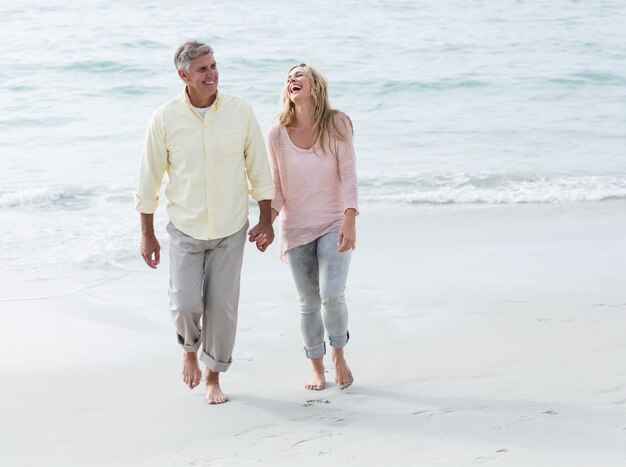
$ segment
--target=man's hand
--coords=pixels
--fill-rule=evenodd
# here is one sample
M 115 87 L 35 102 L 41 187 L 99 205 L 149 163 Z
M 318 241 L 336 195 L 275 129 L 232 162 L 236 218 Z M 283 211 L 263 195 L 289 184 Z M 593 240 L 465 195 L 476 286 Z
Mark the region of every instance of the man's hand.
M 260 221 L 257 225 L 250 229 L 248 233 L 250 242 L 256 242 L 257 249 L 263 253 L 267 248 L 274 240 L 274 231 L 271 222 L 266 222 Z
M 160 245 L 155 235 L 151 234 L 152 235 L 142 235 L 141 242 L 140 252 L 142 257 L 146 263 L 150 268 L 155 269 L 160 262 Z
M 140 254 L 149 267 L 155 269 L 160 262 L 160 245 L 154 233 L 153 222 L 153 214 L 140 213 L 141 229 L 141 239 Z
M 274 231 L 272 225 L 273 221 L 276 216 L 272 213 L 276 211 L 271 210 L 271 200 L 263 200 L 258 201 L 259 209 L 259 221 L 257 225 L 250 229 L 248 233 L 250 242 L 256 242 L 257 249 L 262 252 L 264 252 L 274 240 Z

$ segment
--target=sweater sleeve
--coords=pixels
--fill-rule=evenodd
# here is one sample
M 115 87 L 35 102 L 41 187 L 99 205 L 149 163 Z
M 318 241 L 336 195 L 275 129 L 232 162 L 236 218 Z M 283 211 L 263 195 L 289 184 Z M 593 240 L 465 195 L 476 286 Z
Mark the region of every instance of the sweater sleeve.
M 337 128 L 344 140 L 342 141 L 337 141 L 337 154 L 339 173 L 341 184 L 341 188 L 343 199 L 343 206 L 344 212 L 351 207 L 359 213 L 358 204 L 358 192 L 355 153 L 353 145 L 352 126 L 350 119 L 347 115 L 341 113 L 335 116 Z
M 283 185 L 281 179 L 280 164 L 278 159 L 279 155 L 279 128 L 277 125 L 272 127 L 269 131 L 267 139 L 267 146 L 273 181 L 275 188 L 275 195 L 272 201 L 272 208 L 276 210 L 280 214 L 284 204 Z

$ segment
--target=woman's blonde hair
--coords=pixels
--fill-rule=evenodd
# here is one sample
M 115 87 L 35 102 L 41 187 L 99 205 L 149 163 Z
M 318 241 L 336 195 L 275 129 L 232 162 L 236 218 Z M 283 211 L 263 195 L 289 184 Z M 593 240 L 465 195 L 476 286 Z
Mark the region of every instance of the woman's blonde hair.
M 311 85 L 311 93 L 314 100 L 314 131 L 318 138 L 321 147 L 325 152 L 325 143 L 333 154 L 334 152 L 330 146 L 330 137 L 332 136 L 341 141 L 345 141 L 347 137 L 352 135 L 353 130 L 352 123 L 348 116 L 344 113 L 337 110 L 333 110 L 330 106 L 328 96 L 328 82 L 326 78 L 311 66 L 305 63 L 301 63 L 292 67 L 288 70 L 287 77 L 293 69 L 301 66 Z M 286 80 L 281 96 L 281 109 L 277 119 L 280 125 L 287 127 L 292 125 L 295 119 L 295 106 L 289 96 L 289 86 Z M 347 120 L 349 135 L 342 134 L 342 130 L 338 127 L 337 122 L 338 117 Z

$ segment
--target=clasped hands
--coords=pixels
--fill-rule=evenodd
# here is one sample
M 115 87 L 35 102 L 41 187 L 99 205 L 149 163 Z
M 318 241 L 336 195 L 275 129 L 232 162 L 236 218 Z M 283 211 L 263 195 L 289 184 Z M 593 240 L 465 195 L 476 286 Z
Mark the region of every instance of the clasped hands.
M 269 246 L 273 241 L 275 236 L 273 228 L 271 222 L 260 222 L 248 231 L 248 238 L 250 242 L 255 242 L 256 246 L 259 251 L 264 252 Z

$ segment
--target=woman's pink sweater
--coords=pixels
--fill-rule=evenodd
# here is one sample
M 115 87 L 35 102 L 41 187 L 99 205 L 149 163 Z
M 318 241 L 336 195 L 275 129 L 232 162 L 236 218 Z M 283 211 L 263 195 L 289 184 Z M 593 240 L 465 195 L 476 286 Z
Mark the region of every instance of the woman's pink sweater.
M 330 137 L 330 146 L 334 151 L 328 151 L 328 143 L 325 143 L 326 151 L 322 151 L 319 142 L 309 149 L 301 149 L 292 142 L 285 127 L 276 125 L 271 128 L 268 134 L 268 149 L 276 193 L 271 206 L 279 213 L 281 238 L 280 245 L 280 258 L 284 261 L 286 251 L 308 243 L 331 231 L 341 229 L 347 208 L 354 208 L 358 214 L 356 165 L 351 132 L 347 124 L 342 128 L 345 141 Z

